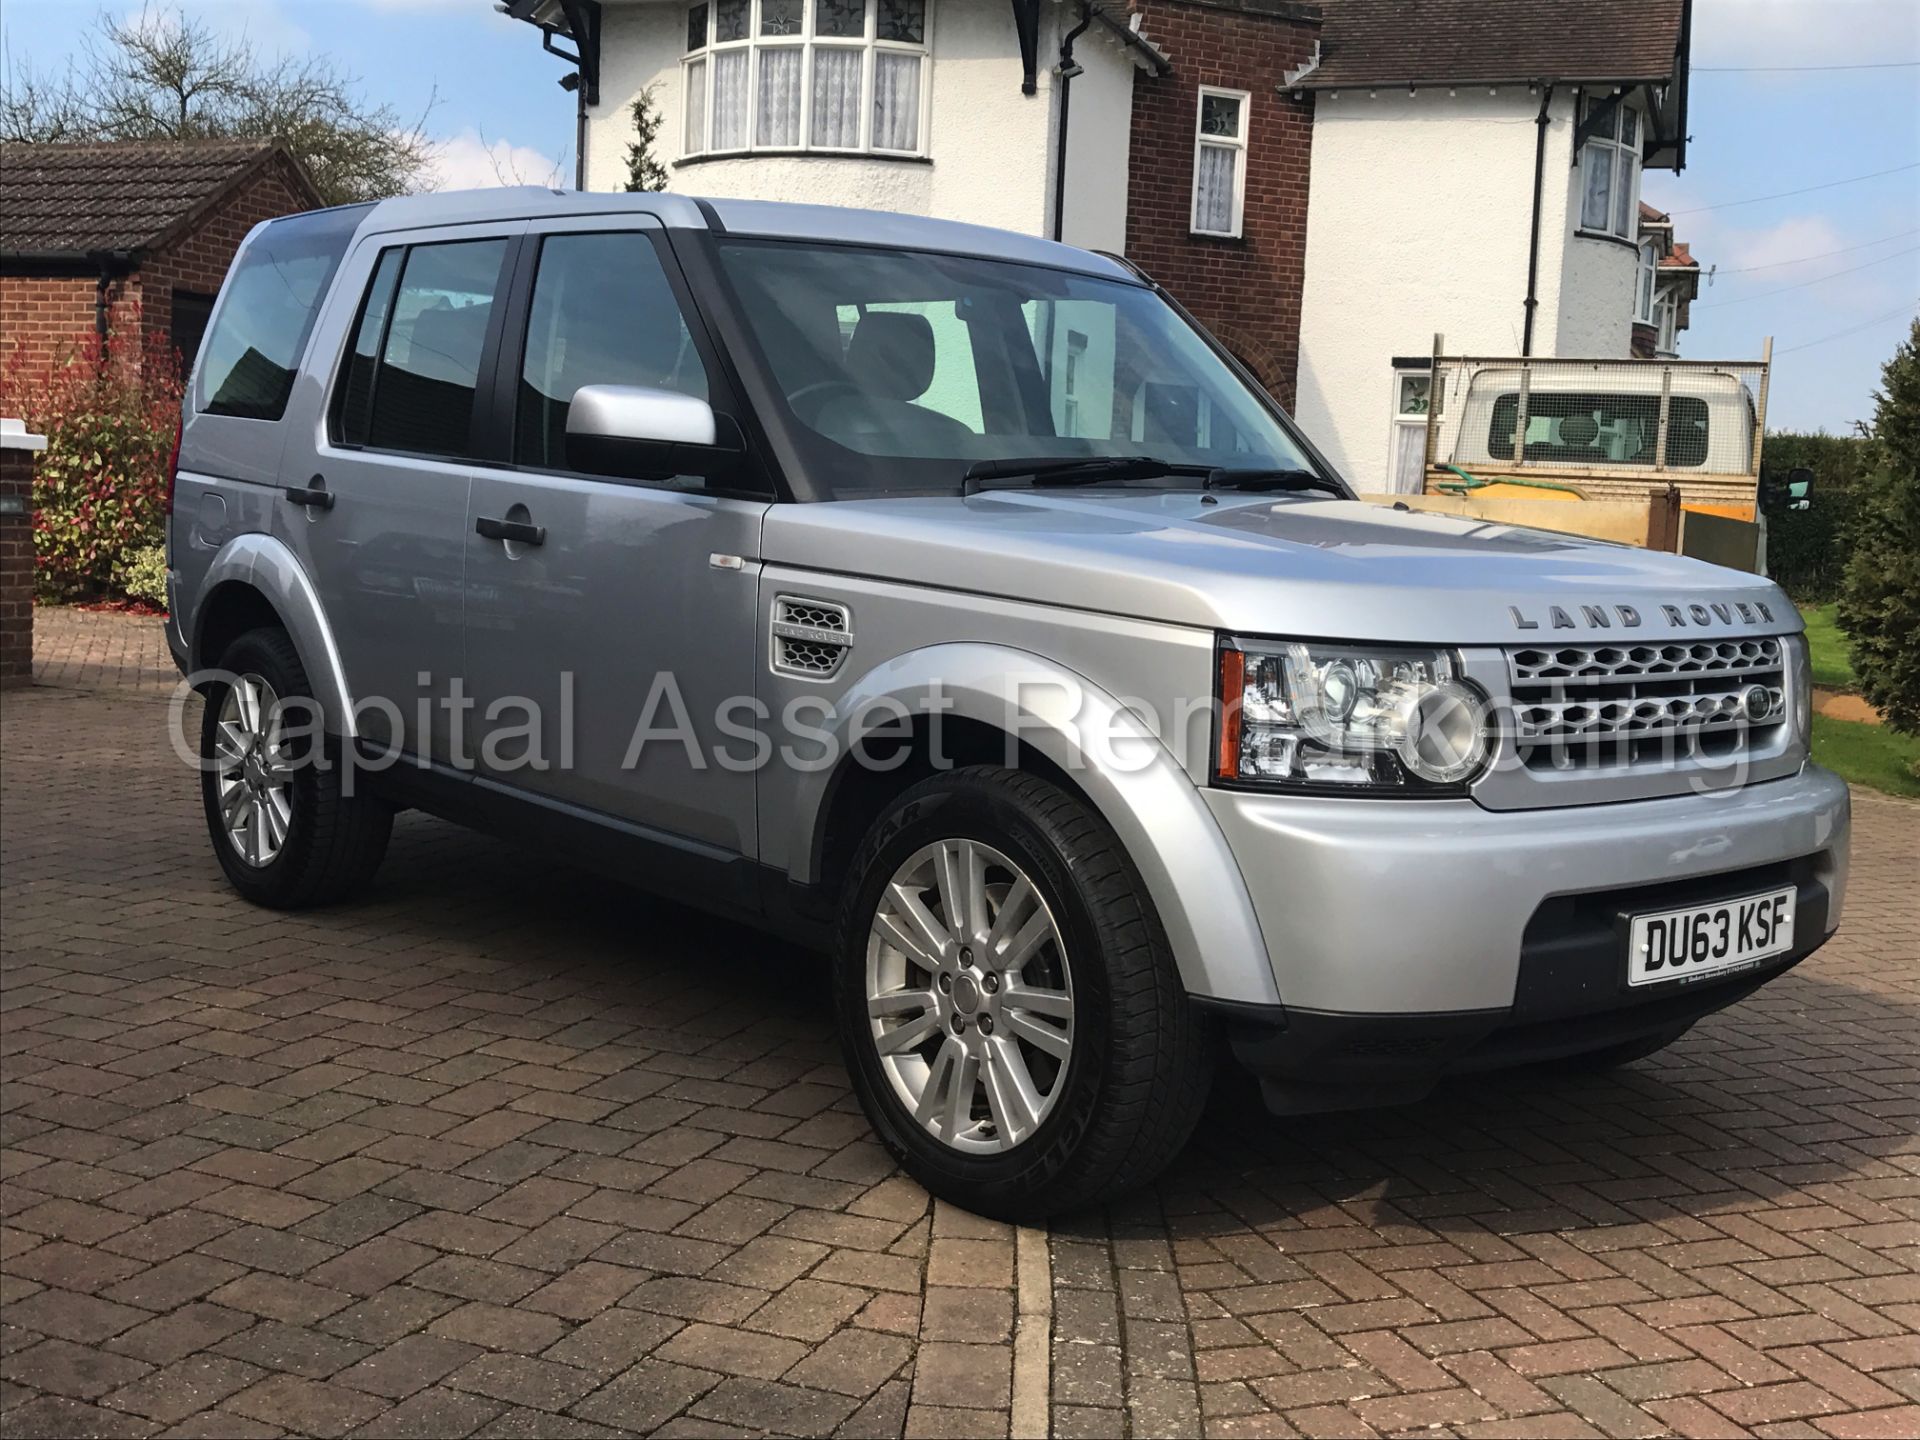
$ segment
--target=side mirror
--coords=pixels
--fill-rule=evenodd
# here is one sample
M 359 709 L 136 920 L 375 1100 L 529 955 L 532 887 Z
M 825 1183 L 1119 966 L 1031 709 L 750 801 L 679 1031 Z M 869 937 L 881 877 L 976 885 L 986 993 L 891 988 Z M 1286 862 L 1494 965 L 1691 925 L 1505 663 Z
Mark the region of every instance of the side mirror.
M 1810 492 L 1814 479 L 1814 472 L 1808 467 L 1796 467 L 1788 471 L 1787 480 L 1788 499 L 1789 509 L 1804 510 L 1810 508 Z
M 733 422 L 717 415 L 706 401 L 679 392 L 649 387 L 597 384 L 580 387 L 572 397 L 565 426 L 568 468 L 623 478 L 660 479 L 689 475 L 710 478 L 727 474 L 741 463 L 742 447 Z
M 1762 508 L 1804 510 L 1810 508 L 1810 492 L 1814 479 L 1814 472 L 1806 467 L 1793 467 L 1783 477 L 1776 472 L 1763 475 L 1760 485 L 1759 499 Z

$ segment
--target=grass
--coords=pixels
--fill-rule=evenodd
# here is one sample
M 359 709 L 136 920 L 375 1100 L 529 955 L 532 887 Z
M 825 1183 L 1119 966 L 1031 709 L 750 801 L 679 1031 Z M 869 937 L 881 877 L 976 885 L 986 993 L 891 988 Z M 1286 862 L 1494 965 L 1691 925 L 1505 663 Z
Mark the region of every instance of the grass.
M 1850 784 L 1866 786 L 1892 795 L 1920 798 L 1920 774 L 1913 768 L 1920 763 L 1920 737 L 1900 735 L 1882 726 L 1834 719 L 1816 713 L 1812 720 L 1812 753 L 1815 761 L 1844 777 Z
M 1846 636 L 1837 623 L 1834 604 L 1828 604 L 1803 610 L 1814 684 L 1826 688 L 1851 691 L 1858 683 L 1848 657 Z

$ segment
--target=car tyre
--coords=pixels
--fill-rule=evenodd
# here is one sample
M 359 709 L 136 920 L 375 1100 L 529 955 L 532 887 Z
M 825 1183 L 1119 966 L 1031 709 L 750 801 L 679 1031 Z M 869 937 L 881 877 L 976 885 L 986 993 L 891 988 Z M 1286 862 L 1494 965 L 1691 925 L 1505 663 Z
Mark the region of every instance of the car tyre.
M 302 909 L 344 899 L 367 886 L 384 858 L 393 822 L 394 808 L 373 794 L 353 793 L 336 743 L 306 721 L 316 714 L 307 673 L 288 635 L 278 628 L 259 628 L 243 634 L 230 645 L 219 663 L 220 678 L 205 683 L 200 745 L 203 805 L 215 854 L 229 882 L 247 901 L 277 909 Z
M 851 864 L 835 940 L 836 1010 L 854 1088 L 876 1133 L 907 1172 L 933 1193 L 977 1213 L 1010 1220 L 1035 1219 L 1104 1201 L 1153 1180 L 1183 1147 L 1201 1113 L 1217 1058 L 1210 1025 L 1189 998 L 1141 879 L 1115 835 L 1083 801 L 1038 775 L 973 766 L 934 777 L 906 791 L 872 824 Z M 897 944 L 897 888 L 920 856 L 977 855 L 991 922 L 1048 912 L 1054 931 L 1025 969 L 1005 968 L 998 985 L 983 976 L 1018 951 L 1018 935 L 939 972 L 916 965 Z M 950 1118 L 917 1118 L 899 1076 L 909 1066 L 934 1085 L 953 1021 L 972 1021 L 960 1042 L 981 1045 L 978 1089 L 967 1080 L 966 1114 L 943 1102 Z M 935 999 L 943 974 L 963 982 L 941 1000 L 941 1023 L 927 1033 L 927 1059 L 883 1055 L 882 1027 L 925 1023 L 921 1015 L 875 1018 L 926 976 L 925 996 Z M 1062 1058 L 1027 1046 L 1027 1035 L 1045 1036 L 1018 1007 L 1054 990 L 1071 992 L 1070 1020 L 1042 1019 L 1043 1027 L 1068 1026 L 1070 1047 Z M 1039 1121 L 1026 1131 L 993 1123 L 1022 1108 L 1006 1073 L 1030 1065 L 1029 1080 L 1049 1066 Z M 876 1000 L 876 974 L 904 966 L 911 979 Z M 945 924 L 945 889 L 918 891 L 906 885 Z M 995 1003 L 1004 1005 L 999 1036 L 981 1033 Z M 949 1100 L 968 1072 L 955 1060 L 949 1075 Z M 1026 1054 L 1020 1065 L 993 1063 L 1012 1047 Z M 978 1000 L 978 1014 L 961 1013 L 962 992 Z M 924 937 L 916 936 L 922 959 L 932 960 Z

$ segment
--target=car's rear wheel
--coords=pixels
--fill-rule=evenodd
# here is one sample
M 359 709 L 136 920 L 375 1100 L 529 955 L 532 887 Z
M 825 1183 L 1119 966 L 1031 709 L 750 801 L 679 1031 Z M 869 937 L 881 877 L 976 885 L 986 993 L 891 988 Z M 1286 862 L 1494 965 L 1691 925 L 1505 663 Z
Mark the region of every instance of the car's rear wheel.
M 853 863 L 837 941 L 837 1007 L 849 1065 L 864 1108 L 884 1143 L 927 1189 L 978 1212 L 1010 1218 L 1036 1217 L 1105 1199 L 1153 1179 L 1185 1143 L 1204 1100 L 1214 1058 L 1205 1021 L 1191 1005 L 1137 874 L 1110 829 L 1078 799 L 1038 776 L 975 767 L 936 777 L 903 794 L 873 825 Z
M 355 790 L 314 720 L 311 689 L 297 652 L 284 631 L 262 627 L 242 635 L 228 649 L 220 664 L 221 677 L 205 685 L 200 753 L 203 804 L 215 854 L 230 883 L 249 901 L 277 908 L 300 908 L 344 898 L 368 883 L 385 856 L 394 810 L 378 797 Z

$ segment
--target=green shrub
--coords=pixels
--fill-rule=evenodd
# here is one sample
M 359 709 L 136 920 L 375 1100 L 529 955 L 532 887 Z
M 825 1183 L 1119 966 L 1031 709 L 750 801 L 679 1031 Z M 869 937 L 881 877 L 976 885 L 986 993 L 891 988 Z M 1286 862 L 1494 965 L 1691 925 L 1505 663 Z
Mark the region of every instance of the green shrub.
M 163 544 L 141 546 L 125 555 L 116 567 L 114 578 L 116 586 L 128 599 L 141 601 L 163 608 L 167 605 L 167 571 Z
M 1872 440 L 1872 467 L 1861 483 L 1838 619 L 1850 638 L 1852 663 L 1863 693 L 1894 729 L 1920 735 L 1920 323 L 1919 319 L 1884 368 Z
M 90 335 L 66 360 L 39 371 L 28 367 L 18 349 L 0 375 L 0 410 L 25 419 L 29 429 L 45 435 L 48 443 L 34 470 L 36 590 L 43 598 L 65 600 L 115 599 L 125 593 L 123 580 L 137 551 L 162 544 L 167 464 L 179 421 L 182 393 L 177 355 L 158 338 L 143 348 L 115 335 L 104 345 Z
M 1856 487 L 1869 462 L 1868 443 L 1863 437 L 1777 432 L 1768 435 L 1764 452 L 1766 470 L 1783 472 L 1802 465 L 1815 473 L 1811 507 L 1804 511 L 1770 509 L 1767 514 L 1767 572 L 1803 607 L 1827 603 L 1838 596 L 1846 569 L 1847 535 L 1853 519 Z

